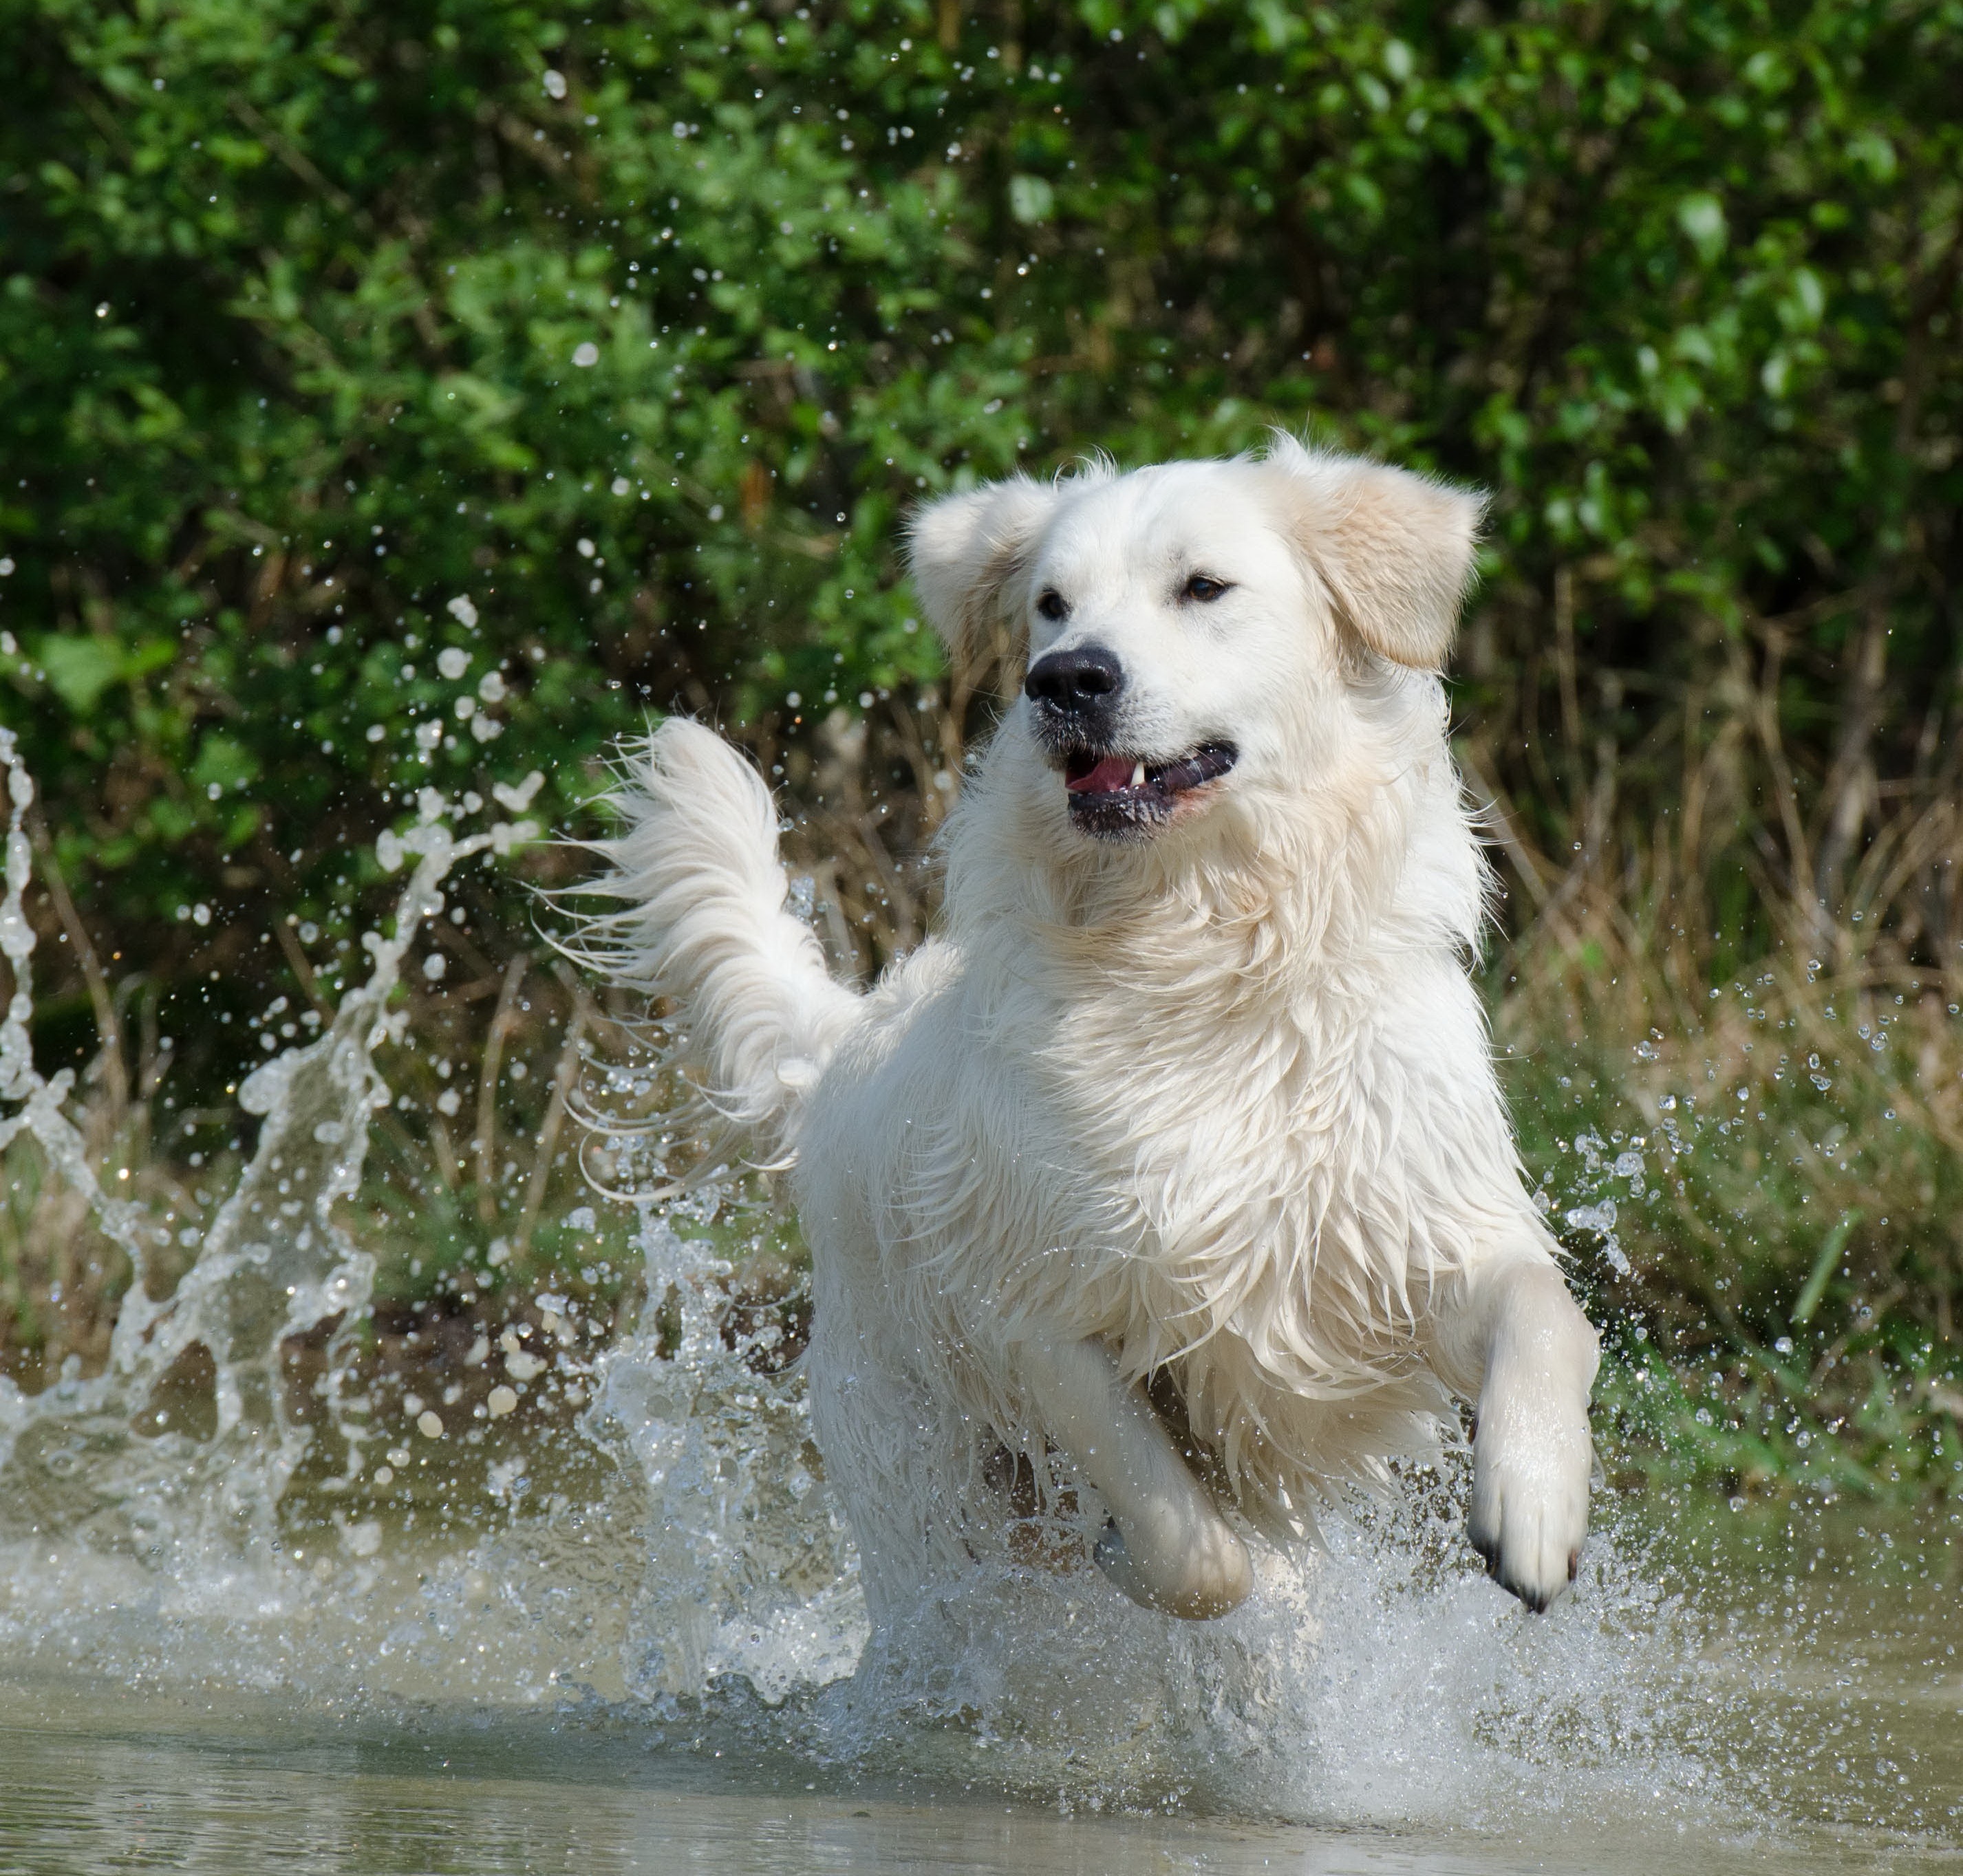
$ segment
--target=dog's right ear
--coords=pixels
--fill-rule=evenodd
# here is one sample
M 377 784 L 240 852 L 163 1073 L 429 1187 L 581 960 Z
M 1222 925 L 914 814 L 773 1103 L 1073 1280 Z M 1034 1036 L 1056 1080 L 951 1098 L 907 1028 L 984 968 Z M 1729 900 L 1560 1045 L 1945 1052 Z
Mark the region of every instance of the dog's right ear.
M 1019 475 L 963 494 L 944 498 L 919 510 L 911 523 L 908 552 L 911 575 L 924 609 L 957 666 L 969 667 L 987 656 L 996 629 L 1006 618 L 1011 586 L 1026 566 L 1042 528 L 1059 499 L 1056 487 Z

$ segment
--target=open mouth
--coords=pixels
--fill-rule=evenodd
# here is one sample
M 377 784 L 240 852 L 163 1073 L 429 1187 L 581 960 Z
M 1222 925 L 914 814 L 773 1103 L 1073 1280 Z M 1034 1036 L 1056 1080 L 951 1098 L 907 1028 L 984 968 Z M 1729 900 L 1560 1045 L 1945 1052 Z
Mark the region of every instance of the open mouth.
M 1123 835 L 1151 832 L 1167 822 L 1181 801 L 1228 773 L 1238 760 L 1238 751 L 1229 743 L 1208 743 L 1169 761 L 1155 762 L 1128 754 L 1102 754 L 1080 747 L 1065 753 L 1065 777 L 1071 817 L 1078 825 L 1091 833 Z

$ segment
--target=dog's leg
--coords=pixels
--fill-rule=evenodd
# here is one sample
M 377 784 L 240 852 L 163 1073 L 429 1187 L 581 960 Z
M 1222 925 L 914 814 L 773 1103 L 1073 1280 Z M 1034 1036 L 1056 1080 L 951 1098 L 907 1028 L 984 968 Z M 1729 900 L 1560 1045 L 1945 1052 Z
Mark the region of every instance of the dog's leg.
M 1245 1599 L 1253 1587 L 1253 1567 L 1246 1548 L 1183 1462 L 1139 1389 L 1125 1385 L 1108 1351 L 1099 1342 L 1031 1340 L 1017 1346 L 1015 1362 L 1050 1437 L 1071 1456 L 1112 1508 L 1115 1518 L 1094 1550 L 1096 1560 L 1106 1575 L 1136 1602 L 1186 1619 L 1203 1619 L 1225 1614 Z
M 1500 1583 L 1536 1611 L 1543 1610 L 1563 1592 L 1575 1574 L 1587 1528 L 1593 1452 L 1587 1403 L 1599 1362 L 1598 1338 L 1552 1263 L 1513 1259 L 1472 1273 L 1461 1305 L 1440 1327 L 1440 1371 L 1478 1399 L 1474 1481 L 1468 1520 L 1468 1535 Z
M 923 1583 L 957 1576 L 966 1565 L 961 1490 L 973 1429 L 938 1395 L 911 1373 L 892 1317 L 866 1298 L 876 1295 L 863 1268 L 820 1236 L 815 1247 L 815 1315 L 812 1341 L 805 1359 L 812 1433 L 823 1460 L 827 1486 L 847 1517 L 859 1553 L 860 1579 L 875 1630 L 914 1605 Z

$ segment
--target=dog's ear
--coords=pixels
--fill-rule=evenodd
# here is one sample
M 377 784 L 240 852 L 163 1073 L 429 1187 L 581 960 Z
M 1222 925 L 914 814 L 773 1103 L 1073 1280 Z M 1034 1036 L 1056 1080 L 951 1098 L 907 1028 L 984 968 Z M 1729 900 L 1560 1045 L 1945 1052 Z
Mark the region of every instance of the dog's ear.
M 1058 498 L 1056 488 L 1020 475 L 930 503 L 915 514 L 910 530 L 909 559 L 912 577 L 924 610 L 957 665 L 971 666 L 988 655 L 995 629 L 1005 617 L 1010 587 L 1021 571 Z
M 1484 498 L 1408 472 L 1361 459 L 1310 450 L 1285 433 L 1276 435 L 1267 460 L 1284 478 L 1289 520 L 1295 538 L 1333 597 L 1340 623 L 1373 652 L 1401 664 L 1433 671 L 1443 667 L 1471 575 Z

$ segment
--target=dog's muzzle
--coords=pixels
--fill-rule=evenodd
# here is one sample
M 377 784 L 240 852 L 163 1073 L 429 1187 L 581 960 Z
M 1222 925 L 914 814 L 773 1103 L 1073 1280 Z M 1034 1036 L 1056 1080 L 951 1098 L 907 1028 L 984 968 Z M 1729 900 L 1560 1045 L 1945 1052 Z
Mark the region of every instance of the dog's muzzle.
M 1109 648 L 1094 642 L 1048 653 L 1030 667 L 1023 689 L 1033 707 L 1036 738 L 1063 771 L 1071 821 L 1081 831 L 1109 840 L 1149 838 L 1199 801 L 1236 764 L 1239 752 L 1230 741 L 1209 741 L 1168 757 L 1146 755 L 1129 748 L 1122 710 L 1127 682 L 1122 665 Z

